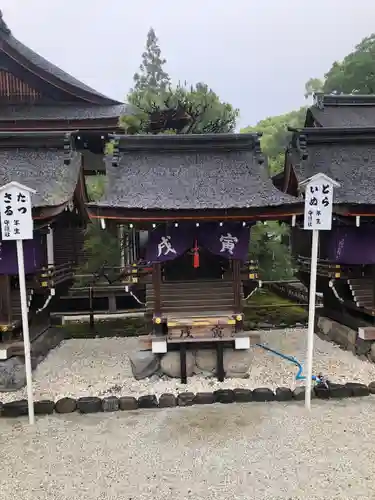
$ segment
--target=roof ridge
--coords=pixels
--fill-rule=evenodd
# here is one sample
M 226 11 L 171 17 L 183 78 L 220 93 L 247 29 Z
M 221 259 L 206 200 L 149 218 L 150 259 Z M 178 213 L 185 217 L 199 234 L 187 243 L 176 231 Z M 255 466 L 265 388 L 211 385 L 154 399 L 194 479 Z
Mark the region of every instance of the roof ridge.
M 3 18 L 3 13 L 1 9 L 0 10 L 0 32 L 5 33 L 3 34 L 10 35 L 11 33 L 11 31 L 7 24 Z
M 321 92 L 315 92 L 313 98 L 314 98 L 314 102 L 312 107 L 316 107 L 323 110 L 326 106 L 375 106 L 375 94 L 325 94 Z
M 49 81 L 48 74 L 63 84 L 67 86 L 66 91 L 74 94 L 74 89 L 81 91 L 84 95 L 78 95 L 84 100 L 90 102 L 90 98 L 95 100 L 91 101 L 93 105 L 114 104 L 123 104 L 119 101 L 109 97 L 96 90 L 54 64 L 44 57 L 23 43 L 15 37 L 4 20 L 2 11 L 0 9 L 0 35 L 4 40 L 4 45 L 2 49 L 6 55 L 9 49 L 14 52 L 22 58 L 26 60 L 45 74 L 45 78 Z M 49 83 L 53 85 L 53 81 Z M 14 57 L 14 54 L 10 56 Z

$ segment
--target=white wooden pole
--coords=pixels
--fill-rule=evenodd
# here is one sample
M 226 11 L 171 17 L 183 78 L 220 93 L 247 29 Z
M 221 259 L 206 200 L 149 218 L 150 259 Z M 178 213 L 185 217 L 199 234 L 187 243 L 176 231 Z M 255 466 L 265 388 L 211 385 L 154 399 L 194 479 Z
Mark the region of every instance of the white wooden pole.
M 34 415 L 33 392 L 32 381 L 32 373 L 30 349 L 30 343 L 28 319 L 27 297 L 26 292 L 26 286 L 23 249 L 23 240 L 16 240 L 17 252 L 18 268 L 21 305 L 23 340 L 24 344 L 25 364 L 27 387 L 28 411 L 30 424 L 34 424 L 35 420 Z
M 313 363 L 314 332 L 315 320 L 316 289 L 317 267 L 319 236 L 319 230 L 314 229 L 312 232 L 311 268 L 310 273 L 309 305 L 308 324 L 307 350 L 306 363 L 306 382 L 305 403 L 305 407 L 309 410 L 311 410 L 312 373 Z

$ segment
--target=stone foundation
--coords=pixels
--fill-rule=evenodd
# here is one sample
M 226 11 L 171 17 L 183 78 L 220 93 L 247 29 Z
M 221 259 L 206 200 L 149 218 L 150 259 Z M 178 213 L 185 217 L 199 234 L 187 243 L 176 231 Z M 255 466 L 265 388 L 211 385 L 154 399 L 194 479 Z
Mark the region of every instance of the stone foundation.
M 363 340 L 358 337 L 358 332 L 333 320 L 324 317 L 320 317 L 317 322 L 316 333 L 324 340 L 329 340 L 337 344 L 344 349 L 350 351 L 364 360 L 368 360 L 375 363 L 375 342 L 372 340 Z
M 14 356 L 9 359 L 0 361 L 0 392 L 7 392 L 19 390 L 26 385 L 26 377 L 24 356 Z M 58 328 L 50 328 L 34 341 L 31 348 L 31 357 L 32 369 L 34 370 L 38 365 L 46 356 L 50 350 L 56 348 L 64 338 L 64 333 Z
M 138 380 L 150 377 L 154 375 L 165 376 L 173 378 L 181 378 L 180 365 L 180 355 L 178 351 L 168 352 L 165 354 L 154 354 L 150 351 L 139 351 L 134 353 L 130 356 L 130 360 L 134 377 Z M 202 375 L 206 377 L 214 377 L 216 374 L 217 354 L 215 349 L 199 349 L 201 350 L 188 351 L 186 358 L 186 368 L 187 378 L 196 375 Z M 224 370 L 226 378 L 247 378 L 251 365 L 253 354 L 253 349 L 237 350 L 227 347 L 224 351 Z

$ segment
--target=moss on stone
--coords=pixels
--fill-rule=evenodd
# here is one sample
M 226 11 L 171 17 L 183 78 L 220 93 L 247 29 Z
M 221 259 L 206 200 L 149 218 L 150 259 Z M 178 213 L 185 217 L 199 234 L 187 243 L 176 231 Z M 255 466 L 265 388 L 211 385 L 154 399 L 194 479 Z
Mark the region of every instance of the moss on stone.
M 60 327 L 65 332 L 65 338 L 114 337 L 127 337 L 143 335 L 147 333 L 146 324 L 144 318 L 140 317 L 138 318 L 128 318 L 108 320 L 101 320 L 95 321 L 94 329 L 91 331 L 89 322 L 71 322 Z
M 251 329 L 261 325 L 274 326 L 293 326 L 298 323 L 306 324 L 308 316 L 307 311 L 293 302 L 278 296 L 266 289 L 260 289 L 253 294 L 247 302 L 244 308 L 245 320 L 245 327 Z

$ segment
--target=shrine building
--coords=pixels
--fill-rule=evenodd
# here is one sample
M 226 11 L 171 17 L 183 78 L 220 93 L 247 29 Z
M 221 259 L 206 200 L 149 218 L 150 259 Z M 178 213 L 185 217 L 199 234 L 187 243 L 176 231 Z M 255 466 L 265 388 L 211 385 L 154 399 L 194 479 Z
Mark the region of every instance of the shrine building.
M 116 136 L 113 156 L 108 157 L 106 169 L 109 182 L 103 201 L 87 204 L 91 219 L 100 219 L 107 229 L 114 225 L 126 225 L 126 237 L 131 240 L 125 247 L 133 249 L 129 264 L 139 263 L 138 270 L 147 267 L 151 274 L 139 274 L 136 281 L 146 286 L 146 310 L 152 326 L 152 340 L 163 335 L 167 343 L 180 343 L 182 338 L 196 340 L 233 339 L 243 331 L 243 282 L 258 280 L 255 272 L 249 267 L 248 256 L 251 228 L 258 220 L 287 220 L 303 210 L 301 201 L 288 194 L 281 193 L 273 184 L 268 173 L 267 164 L 260 147 L 260 136 L 256 134 L 233 134 L 173 135 Z
M 104 150 L 109 135 L 119 131 L 119 117 L 129 110 L 125 104 L 101 94 L 54 65 L 25 45 L 13 35 L 0 13 L 0 186 L 16 180 L 37 192 L 32 196 L 34 227 L 34 240 L 25 240 L 24 246 L 31 341 L 50 327 L 50 307 L 72 284 L 76 267 L 83 253 L 84 228 L 89 221 L 86 205 L 88 201 L 84 176 L 104 172 Z M 0 248 L 0 361 L 23 351 L 16 246 L 14 241 L 2 241 Z
M 375 224 L 375 204 L 373 194 L 375 190 L 375 96 L 339 95 L 326 95 L 318 94 L 313 105 L 307 110 L 305 128 L 292 131 L 292 139 L 286 151 L 284 171 L 276 177 L 276 184 L 284 192 L 296 197 L 301 196 L 300 185 L 314 174 L 322 173 L 339 183 L 340 187 L 334 190 L 332 231 L 320 231 L 317 290 L 324 294 L 325 315 L 356 330 L 360 325 L 372 324 L 375 316 Z M 305 284 L 309 285 L 311 245 L 311 234 L 303 229 L 303 216 L 297 216 L 292 231 L 292 243 L 293 253 L 299 264 L 299 276 Z

